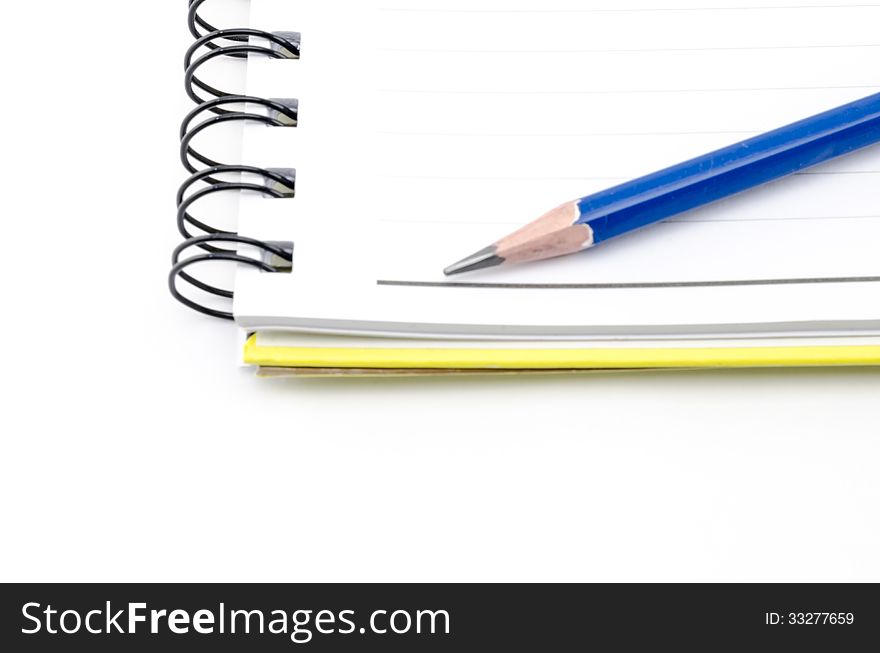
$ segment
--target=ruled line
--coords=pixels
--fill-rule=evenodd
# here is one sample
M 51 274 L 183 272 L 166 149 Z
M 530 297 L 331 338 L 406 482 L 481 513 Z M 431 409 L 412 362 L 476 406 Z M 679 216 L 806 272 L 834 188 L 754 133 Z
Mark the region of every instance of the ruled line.
M 428 89 L 378 89 L 378 93 L 399 94 L 462 95 L 600 95 L 623 94 L 655 94 L 702 93 L 775 92 L 833 90 L 880 89 L 880 85 L 874 84 L 864 85 L 818 86 L 768 87 L 716 88 L 649 89 L 628 89 L 554 90 L 533 90 L 529 91 L 515 90 L 494 90 L 454 89 L 450 90 Z
M 397 280 L 377 280 L 377 285 L 388 287 L 506 289 L 534 289 L 549 290 L 560 289 L 599 290 L 660 289 L 777 286 L 864 283 L 880 283 L 880 276 L 850 276 L 846 277 L 783 278 L 773 279 L 746 279 L 707 281 L 598 283 L 589 284 L 535 283 L 490 283 L 468 282 L 432 282 Z
M 389 136 L 455 137 L 475 138 L 479 137 L 504 138 L 517 138 L 521 137 L 540 138 L 550 138 L 605 137 L 654 137 L 677 136 L 710 136 L 733 135 L 757 135 L 763 132 L 759 130 L 728 130 L 722 131 L 709 130 L 705 131 L 676 131 L 654 132 L 592 132 L 570 133 L 502 133 L 472 132 L 429 132 L 407 131 L 378 131 L 377 134 Z
M 611 182 L 623 182 L 634 178 L 632 177 L 594 177 L 578 176 L 566 177 L 548 176 L 544 177 L 532 176 L 457 176 L 405 175 L 377 174 L 377 178 L 405 180 L 438 181 L 532 181 L 577 181 L 590 182 L 594 181 Z M 880 170 L 869 170 L 867 171 L 829 171 L 797 172 L 790 176 L 861 175 L 880 175 Z
M 376 48 L 380 52 L 409 53 L 473 54 L 502 54 L 506 55 L 517 54 L 611 54 L 683 52 L 765 51 L 788 50 L 836 49 L 855 49 L 878 48 L 880 44 L 816 44 L 812 45 L 756 46 L 689 47 L 685 48 L 633 48 L 611 49 L 533 49 L 529 50 L 517 49 L 465 49 L 443 48 Z
M 672 224 L 693 224 L 769 222 L 812 221 L 865 220 L 875 220 L 880 219 L 880 215 L 850 215 L 846 216 L 807 216 L 744 218 L 670 218 L 658 223 L 656 227 Z M 520 223 L 501 221 L 496 222 L 490 221 L 456 220 L 420 220 L 416 221 L 404 219 L 390 218 L 380 218 L 377 222 L 393 224 L 440 225 L 521 226 Z
M 725 12 L 738 11 L 778 11 L 808 9 L 834 10 L 847 9 L 870 9 L 880 7 L 880 4 L 848 4 L 844 5 L 789 5 L 749 6 L 737 7 L 733 6 L 715 7 L 655 7 L 633 8 L 562 8 L 540 9 L 506 9 L 438 8 L 391 7 L 378 8 L 379 12 L 410 13 L 440 13 L 493 14 L 578 13 L 651 13 L 674 12 L 704 12 L 719 11 Z

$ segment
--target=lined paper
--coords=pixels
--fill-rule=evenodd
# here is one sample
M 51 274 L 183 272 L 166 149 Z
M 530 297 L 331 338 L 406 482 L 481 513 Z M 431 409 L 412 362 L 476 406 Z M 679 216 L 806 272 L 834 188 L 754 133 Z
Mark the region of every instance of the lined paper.
M 248 93 L 301 99 L 301 124 L 296 130 L 247 129 L 246 155 L 298 169 L 297 197 L 288 204 L 244 201 L 243 222 L 262 236 L 298 241 L 295 273 L 286 281 L 245 273 L 240 309 L 264 316 L 274 313 L 357 321 L 508 324 L 535 323 L 534 306 L 542 307 L 541 325 L 748 323 L 835 320 L 854 322 L 880 317 L 863 308 L 880 289 L 880 153 L 874 148 L 632 234 L 579 256 L 507 270 L 478 272 L 449 286 L 439 271 L 448 264 L 559 204 L 880 90 L 875 62 L 880 54 L 880 4 L 801 2 L 757 6 L 753 1 L 679 2 L 657 7 L 634 1 L 507 0 L 289 3 L 282 0 L 253 0 L 254 25 L 303 32 L 302 62 L 251 61 Z

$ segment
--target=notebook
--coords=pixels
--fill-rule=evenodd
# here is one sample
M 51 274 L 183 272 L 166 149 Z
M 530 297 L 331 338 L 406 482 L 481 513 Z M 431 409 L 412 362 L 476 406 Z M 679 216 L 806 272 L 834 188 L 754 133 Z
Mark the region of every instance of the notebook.
M 876 69 L 880 5 L 784 0 L 765 7 L 743 0 L 677 0 L 661 6 L 643 1 L 505 0 L 325 0 L 317 2 L 251 0 L 251 27 L 286 35 L 298 48 L 298 58 L 272 58 L 250 52 L 245 90 L 248 97 L 283 99 L 297 110 L 296 125 L 274 126 L 251 120 L 243 124 L 242 162 L 284 173 L 295 193 L 267 200 L 264 193 L 243 192 L 239 204 L 237 233 L 293 252 L 291 267 L 272 273 L 264 250 L 239 243 L 237 254 L 266 264 L 236 266 L 233 314 L 248 335 L 247 362 L 268 367 L 397 368 L 640 367 L 769 362 L 773 364 L 878 362 L 880 327 L 880 150 L 873 148 L 632 234 L 582 254 L 508 269 L 480 271 L 451 281 L 442 275 L 443 266 L 529 221 L 553 206 L 880 90 Z

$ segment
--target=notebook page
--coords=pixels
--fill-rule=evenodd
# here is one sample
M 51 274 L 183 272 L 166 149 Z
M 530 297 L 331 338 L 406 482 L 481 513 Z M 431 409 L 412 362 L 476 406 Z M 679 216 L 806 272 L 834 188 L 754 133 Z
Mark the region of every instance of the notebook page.
M 846 323 L 877 319 L 880 156 L 875 148 L 627 236 L 581 255 L 516 268 L 475 273 L 451 287 L 440 272 L 445 265 L 494 240 L 555 205 L 880 90 L 875 66 L 880 5 L 821 2 L 776 3 L 766 8 L 744 1 L 671 3 L 473 0 L 469 2 L 391 1 L 301 3 L 253 0 L 253 24 L 303 32 L 302 62 L 251 61 L 249 93 L 301 98 L 301 125 L 297 130 L 249 129 L 244 148 L 253 159 L 298 168 L 297 198 L 289 203 L 246 202 L 243 219 L 252 234 L 298 242 L 295 273 L 287 279 L 244 273 L 235 311 L 264 326 L 263 318 L 288 317 L 304 324 L 356 322 L 507 325 L 566 326 Z

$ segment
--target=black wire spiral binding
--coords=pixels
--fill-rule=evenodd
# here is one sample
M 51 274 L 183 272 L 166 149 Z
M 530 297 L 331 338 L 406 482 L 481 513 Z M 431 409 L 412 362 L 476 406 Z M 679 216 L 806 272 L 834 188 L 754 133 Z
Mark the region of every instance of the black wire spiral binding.
M 250 238 L 215 227 L 191 214 L 190 208 L 208 195 L 227 192 L 255 192 L 271 198 L 289 198 L 295 194 L 295 171 L 218 162 L 194 149 L 192 143 L 198 135 L 216 125 L 234 122 L 253 122 L 276 127 L 296 127 L 298 120 L 298 101 L 293 99 L 268 99 L 225 92 L 206 83 L 197 75 L 202 66 L 219 57 L 245 59 L 253 54 L 279 59 L 298 59 L 300 54 L 300 34 L 292 32 L 268 32 L 256 29 L 218 29 L 199 16 L 199 9 L 208 0 L 189 0 L 188 22 L 190 31 L 196 39 L 185 55 L 185 86 L 187 94 L 198 106 L 184 118 L 180 131 L 180 158 L 184 167 L 191 175 L 181 186 L 177 194 L 177 223 L 179 232 L 186 240 L 174 250 L 168 282 L 172 296 L 185 305 L 203 314 L 229 320 L 233 319 L 233 313 L 208 307 L 183 295 L 176 286 L 180 280 L 203 292 L 228 300 L 234 299 L 233 291 L 217 287 L 199 279 L 186 270 L 192 266 L 207 262 L 228 262 L 247 265 L 268 273 L 289 271 L 293 256 L 291 248 Z M 238 253 L 237 246 L 256 248 L 266 258 L 255 258 Z M 184 254 L 196 247 L 204 252 L 184 258 Z M 236 175 L 237 181 L 225 181 L 230 175 Z M 200 230 L 203 234 L 193 234 L 190 229 Z M 202 97 L 199 92 L 207 93 L 209 97 Z M 266 113 L 256 113 L 259 107 Z M 217 247 L 222 243 L 230 248 Z

